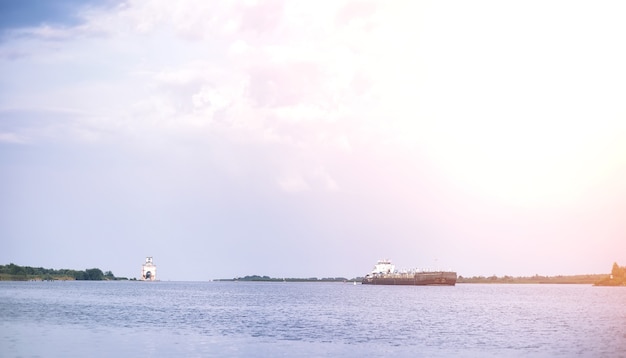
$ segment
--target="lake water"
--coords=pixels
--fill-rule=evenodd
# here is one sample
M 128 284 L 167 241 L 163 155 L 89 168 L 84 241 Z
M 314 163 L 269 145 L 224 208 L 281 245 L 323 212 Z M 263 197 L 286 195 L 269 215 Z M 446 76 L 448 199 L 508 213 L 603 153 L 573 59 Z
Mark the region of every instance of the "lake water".
M 377 286 L 336 283 L 170 282 L 0 282 L 0 357 L 7 357 L 381 357 L 556 357 L 626 357 L 626 288 L 582 285 L 495 285 L 462 284 L 452 287 Z

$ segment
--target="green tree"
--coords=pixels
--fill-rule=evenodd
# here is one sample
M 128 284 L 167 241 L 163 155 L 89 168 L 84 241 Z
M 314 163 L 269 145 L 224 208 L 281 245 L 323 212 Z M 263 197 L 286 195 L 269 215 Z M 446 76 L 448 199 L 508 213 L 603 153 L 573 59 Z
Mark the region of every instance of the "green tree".
M 113 271 L 106 271 L 104 274 L 104 276 L 108 279 L 114 279 L 115 277 L 113 273 L 111 272 Z
M 102 280 L 104 279 L 104 275 L 102 271 L 100 269 L 96 268 L 91 268 L 93 269 L 89 269 L 85 270 L 87 280 Z
M 620 267 L 616 262 L 614 262 L 611 273 L 615 279 L 623 276 L 623 271 Z
M 13 275 L 25 275 L 26 273 L 23 267 L 10 263 L 8 268 L 9 273 Z

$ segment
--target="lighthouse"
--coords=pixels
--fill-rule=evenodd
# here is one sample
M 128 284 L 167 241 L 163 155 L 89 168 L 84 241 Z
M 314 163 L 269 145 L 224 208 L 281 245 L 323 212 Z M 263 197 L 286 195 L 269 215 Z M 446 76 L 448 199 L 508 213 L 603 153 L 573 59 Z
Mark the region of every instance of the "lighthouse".
M 146 281 L 155 281 L 156 279 L 156 265 L 153 264 L 153 260 L 152 257 L 146 257 L 146 262 L 142 265 L 142 269 L 141 280 Z

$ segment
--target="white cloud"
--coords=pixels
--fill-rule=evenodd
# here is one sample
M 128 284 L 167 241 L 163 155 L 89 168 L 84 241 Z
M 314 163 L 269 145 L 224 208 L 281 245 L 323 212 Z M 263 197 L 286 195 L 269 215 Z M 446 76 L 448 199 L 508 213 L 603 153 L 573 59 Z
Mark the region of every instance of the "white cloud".
M 327 191 L 332 192 L 340 190 L 339 185 L 323 166 L 318 166 L 311 169 L 302 169 L 306 172 L 306 176 L 293 171 L 292 171 L 279 177 L 277 180 L 279 187 L 286 192 L 293 193 L 309 191 L 313 190 L 320 191 Z
M 326 190 L 331 191 L 337 191 L 340 189 L 337 183 L 331 176 L 327 171 L 326 169 L 322 167 L 317 167 L 319 168 L 316 168 L 314 173 L 317 178 L 321 181 L 322 185 Z
M 9 133 L 1 132 L 0 133 L 0 142 L 15 144 L 27 144 L 29 140 L 25 137 L 21 135 L 15 133 L 7 132 Z
M 2 54 L 14 50 L 34 54 L 27 58 L 4 59 L 2 74 L 5 89 L 2 103 L 26 108 L 31 104 L 71 108 L 90 115 L 72 117 L 73 130 L 53 132 L 60 136 L 103 131 L 106 138 L 139 136 L 148 132 L 168 138 L 173 133 L 200 139 L 210 133 L 219 133 L 233 143 L 254 143 L 259 146 L 286 145 L 296 154 L 314 158 L 310 170 L 332 157 L 327 148 L 355 154 L 362 147 L 425 152 L 443 171 L 471 189 L 523 200 L 528 193 L 513 190 L 528 182 L 543 189 L 536 191 L 536 201 L 579 169 L 571 159 L 589 147 L 589 137 L 597 144 L 612 136 L 626 115 L 619 103 L 624 94 L 626 52 L 620 47 L 625 29 L 619 15 L 624 9 L 617 5 L 611 10 L 555 1 L 542 12 L 535 11 L 537 4 L 457 3 L 452 8 L 438 3 L 390 2 L 256 2 L 132 1 L 111 9 L 92 9 L 82 14 L 85 22 L 73 28 L 40 27 L 28 30 L 28 38 L 16 37 L 1 45 Z M 30 128 L 29 137 L 37 141 L 37 128 Z M 586 18 L 592 26 L 581 26 L 578 18 Z M 569 163 L 566 167 L 552 166 L 553 162 Z M 550 173 L 548 181 L 537 172 Z M 18 127 L 8 132 L 21 133 Z
M 245 54 L 249 52 L 251 48 L 246 41 L 239 39 L 238 39 L 230 45 L 229 50 L 229 52 L 235 55 L 241 55 Z
M 210 87 L 205 86 L 200 89 L 200 91 L 192 96 L 192 101 L 194 106 L 196 110 L 200 110 L 204 109 L 209 111 L 209 115 L 212 117 L 213 113 L 222 109 L 226 108 L 232 101 L 223 93 L 215 89 Z
M 297 192 L 308 191 L 311 189 L 309 185 L 300 175 L 294 174 L 288 174 L 278 179 L 278 184 L 280 188 L 287 192 Z

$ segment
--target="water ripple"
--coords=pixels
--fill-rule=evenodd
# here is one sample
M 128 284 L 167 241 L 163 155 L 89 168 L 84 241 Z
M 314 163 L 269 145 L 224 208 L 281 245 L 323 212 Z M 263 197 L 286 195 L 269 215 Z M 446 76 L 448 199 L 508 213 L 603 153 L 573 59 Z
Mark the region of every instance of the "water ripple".
M 95 347 L 110 355 L 151 352 L 153 356 L 183 355 L 204 356 L 225 352 L 222 356 L 271 356 L 275 355 L 304 356 L 369 356 L 392 353 L 398 356 L 414 356 L 416 352 L 430 356 L 584 356 L 625 357 L 626 347 L 626 289 L 572 285 L 458 285 L 454 287 L 426 287 L 358 286 L 335 283 L 242 283 L 111 282 L 1 282 L 0 290 L 0 356 L 79 356 Z M 71 345 L 54 343 L 67 341 L 69 335 L 80 338 Z M 44 345 L 30 345 L 28 339 L 35 339 Z

